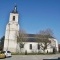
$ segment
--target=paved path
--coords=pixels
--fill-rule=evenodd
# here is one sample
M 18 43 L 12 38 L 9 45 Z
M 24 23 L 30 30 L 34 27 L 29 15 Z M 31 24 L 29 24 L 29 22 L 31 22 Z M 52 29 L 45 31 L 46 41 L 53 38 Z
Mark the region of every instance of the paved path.
M 0 59 L 1 60 L 40 60 L 47 59 L 45 60 L 50 59 L 58 59 L 59 56 L 60 58 L 60 54 L 57 54 L 53 55 L 12 55 L 12 57 L 3 59 Z

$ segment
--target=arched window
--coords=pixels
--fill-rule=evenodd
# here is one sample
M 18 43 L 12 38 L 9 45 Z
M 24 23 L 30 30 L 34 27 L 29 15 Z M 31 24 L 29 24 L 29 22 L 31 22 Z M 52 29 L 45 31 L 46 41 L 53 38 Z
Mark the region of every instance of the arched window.
M 30 49 L 32 49 L 32 44 L 30 44 Z
M 15 21 L 15 16 L 13 16 L 13 21 Z
M 40 45 L 38 43 L 37 47 L 38 45 L 38 51 L 40 49 Z

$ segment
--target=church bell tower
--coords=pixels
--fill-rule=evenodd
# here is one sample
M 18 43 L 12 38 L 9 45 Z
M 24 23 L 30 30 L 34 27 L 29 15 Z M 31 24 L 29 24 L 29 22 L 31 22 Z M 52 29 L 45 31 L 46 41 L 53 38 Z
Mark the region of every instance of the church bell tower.
M 18 17 L 19 15 L 17 10 L 17 6 L 15 6 L 13 10 L 10 14 L 9 21 L 7 25 L 6 26 L 5 36 L 4 45 L 4 49 L 2 50 L 6 51 L 7 50 L 12 52 L 16 52 L 17 50 L 17 37 L 19 30 Z

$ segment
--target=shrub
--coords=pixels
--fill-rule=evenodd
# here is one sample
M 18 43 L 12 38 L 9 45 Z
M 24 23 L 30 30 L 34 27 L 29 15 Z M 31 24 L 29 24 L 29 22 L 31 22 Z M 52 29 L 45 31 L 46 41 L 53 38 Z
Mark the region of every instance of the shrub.
M 27 55 L 27 49 L 25 52 L 25 55 Z

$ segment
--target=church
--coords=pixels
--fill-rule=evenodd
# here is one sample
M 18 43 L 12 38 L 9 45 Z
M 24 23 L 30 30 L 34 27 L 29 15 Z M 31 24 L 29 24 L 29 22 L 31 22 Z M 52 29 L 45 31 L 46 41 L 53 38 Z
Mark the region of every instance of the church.
M 18 20 L 19 15 L 17 10 L 17 6 L 15 6 L 13 11 L 10 13 L 9 20 L 8 24 L 6 25 L 5 38 L 4 42 L 4 46 L 3 50 L 6 51 L 7 51 L 7 50 L 15 53 L 20 52 L 25 53 L 27 50 L 27 53 L 32 53 L 32 52 L 36 53 L 40 52 L 43 53 L 44 51 L 43 52 L 43 47 L 42 46 L 38 46 L 38 44 L 35 40 L 34 38 L 35 34 L 28 34 L 28 41 L 24 42 L 23 41 L 23 46 L 20 50 L 19 44 L 17 42 L 17 36 L 19 32 L 19 23 L 18 22 L 19 18 Z M 53 52 L 53 47 L 56 47 L 57 52 L 58 50 L 58 41 L 54 38 L 49 38 L 49 39 L 51 42 L 52 43 L 48 45 L 46 51 L 45 49 L 46 54 L 48 50 L 48 52 Z M 44 47 L 43 43 L 40 42 L 39 44 L 42 44 Z

